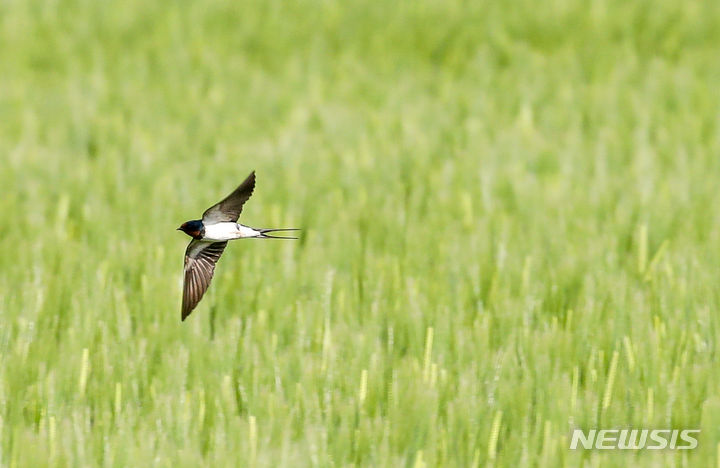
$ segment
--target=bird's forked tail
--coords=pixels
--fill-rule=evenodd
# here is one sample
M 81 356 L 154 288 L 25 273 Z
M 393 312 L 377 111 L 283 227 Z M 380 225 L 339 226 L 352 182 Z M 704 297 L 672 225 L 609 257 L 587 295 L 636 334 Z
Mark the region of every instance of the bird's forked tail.
M 301 229 L 293 228 L 279 228 L 275 229 L 259 229 L 260 234 L 259 238 L 280 239 L 298 239 L 298 237 L 280 236 L 268 235 L 268 233 L 286 231 L 298 231 Z

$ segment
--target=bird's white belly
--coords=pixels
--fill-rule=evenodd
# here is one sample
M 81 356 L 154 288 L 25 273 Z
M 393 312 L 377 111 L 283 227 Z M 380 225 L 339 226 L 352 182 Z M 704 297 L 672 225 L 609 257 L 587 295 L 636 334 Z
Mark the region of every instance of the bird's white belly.
M 231 222 L 223 222 L 205 226 L 204 239 L 215 241 L 224 241 L 239 238 L 240 236 L 237 223 Z
M 233 222 L 222 222 L 210 225 L 206 225 L 203 240 L 214 241 L 224 241 L 247 237 L 255 237 L 259 235 L 259 231 L 253 229 Z

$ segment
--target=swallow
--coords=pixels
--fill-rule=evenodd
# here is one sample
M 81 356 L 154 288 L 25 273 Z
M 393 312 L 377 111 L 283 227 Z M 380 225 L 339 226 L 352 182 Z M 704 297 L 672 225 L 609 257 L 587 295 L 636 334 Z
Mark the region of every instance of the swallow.
M 298 231 L 294 228 L 282 229 L 256 229 L 237 223 L 244 204 L 252 196 L 255 185 L 255 172 L 253 171 L 234 191 L 221 201 L 206 210 L 203 214 L 201 219 L 184 222 L 177 230 L 181 230 L 193 238 L 187 247 L 184 260 L 184 270 L 183 293 L 181 316 L 183 322 L 197 305 L 208 288 L 214 273 L 215 267 L 227 244 L 231 240 L 247 238 L 298 239 L 294 237 L 275 236 L 269 233 L 284 231 Z

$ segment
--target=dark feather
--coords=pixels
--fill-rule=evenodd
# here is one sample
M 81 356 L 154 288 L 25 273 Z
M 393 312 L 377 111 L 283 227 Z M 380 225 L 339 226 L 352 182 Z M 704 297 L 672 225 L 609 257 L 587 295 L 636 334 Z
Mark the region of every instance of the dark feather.
M 224 199 L 204 212 L 202 218 L 204 224 L 212 224 L 220 222 L 236 222 L 241 214 L 244 203 L 251 197 L 255 186 L 255 172 L 253 171 L 233 192 Z
M 227 245 L 227 241 L 213 243 L 196 240 L 192 240 L 186 249 L 185 258 L 183 296 L 181 316 L 183 321 L 187 318 L 200 301 L 209 286 L 214 273 L 215 266 Z

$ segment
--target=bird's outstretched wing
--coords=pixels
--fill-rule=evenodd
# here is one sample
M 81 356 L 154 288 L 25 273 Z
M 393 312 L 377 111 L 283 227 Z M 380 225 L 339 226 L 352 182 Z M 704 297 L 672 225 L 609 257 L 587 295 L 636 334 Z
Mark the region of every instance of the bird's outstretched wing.
M 242 210 L 244 204 L 252 195 L 255 185 L 255 172 L 253 171 L 233 192 L 224 199 L 204 212 L 202 218 L 203 223 L 208 224 L 212 224 L 220 222 L 236 222 Z
M 182 308 L 181 317 L 183 321 L 187 318 L 199 302 L 207 289 L 213 276 L 215 265 L 222 254 L 228 242 L 209 242 L 196 240 L 192 240 L 186 249 L 185 258 L 183 293 Z

